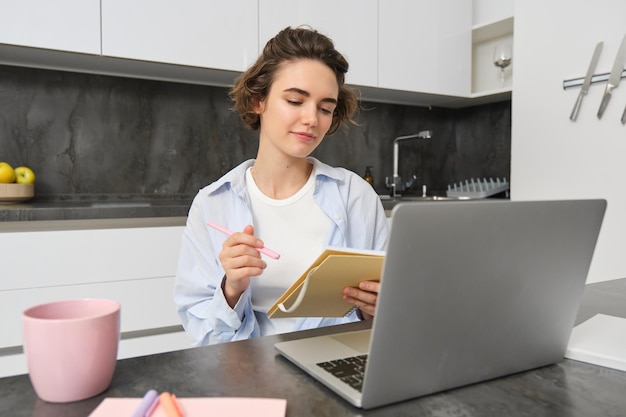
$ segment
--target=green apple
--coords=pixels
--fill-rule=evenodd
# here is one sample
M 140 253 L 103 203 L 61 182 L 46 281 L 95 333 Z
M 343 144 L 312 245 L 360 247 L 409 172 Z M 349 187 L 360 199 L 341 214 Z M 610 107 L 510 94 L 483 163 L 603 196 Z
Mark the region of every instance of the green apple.
M 0 162 L 0 183 L 11 183 L 15 182 L 16 178 L 16 175 L 14 170 L 11 165 L 5 162 Z
M 32 169 L 25 166 L 21 166 L 14 169 L 16 178 L 16 182 L 20 184 L 34 184 L 36 176 Z

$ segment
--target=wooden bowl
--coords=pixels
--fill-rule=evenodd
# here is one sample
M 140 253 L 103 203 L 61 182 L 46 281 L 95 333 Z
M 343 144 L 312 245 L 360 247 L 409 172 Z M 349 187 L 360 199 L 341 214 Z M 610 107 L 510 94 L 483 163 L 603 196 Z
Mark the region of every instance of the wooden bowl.
M 10 203 L 24 201 L 28 200 L 34 197 L 34 184 L 0 183 L 0 203 Z

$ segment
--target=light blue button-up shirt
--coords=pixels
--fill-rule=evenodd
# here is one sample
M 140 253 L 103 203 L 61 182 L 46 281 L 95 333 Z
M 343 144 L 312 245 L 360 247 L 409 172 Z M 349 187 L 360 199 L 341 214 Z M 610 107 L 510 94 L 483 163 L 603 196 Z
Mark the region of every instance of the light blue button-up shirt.
M 174 292 L 174 299 L 184 328 L 196 345 L 202 345 L 246 339 L 261 336 L 256 315 L 266 313 L 252 310 L 250 287 L 242 294 L 236 306 L 232 308 L 227 304 L 221 286 L 225 274 L 218 257 L 224 238 L 221 233 L 208 227 L 206 223 L 210 220 L 237 232 L 253 222 L 245 179 L 245 170 L 253 165 L 254 160 L 248 160 L 233 169 L 217 181 L 201 189 L 192 202 L 182 240 Z M 387 239 L 387 222 L 383 207 L 378 196 L 371 186 L 356 174 L 346 169 L 331 167 L 310 156 L 309 161 L 314 164 L 316 179 L 314 199 L 334 224 L 328 235 L 327 246 L 348 247 L 362 249 L 383 250 Z M 354 312 L 343 318 L 302 318 L 297 321 L 294 330 L 301 330 L 359 320 Z

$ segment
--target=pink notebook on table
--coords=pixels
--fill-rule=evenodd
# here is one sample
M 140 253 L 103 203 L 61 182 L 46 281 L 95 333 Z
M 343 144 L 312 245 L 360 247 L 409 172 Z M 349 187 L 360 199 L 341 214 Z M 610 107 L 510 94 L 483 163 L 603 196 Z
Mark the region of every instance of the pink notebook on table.
M 185 417 L 205 417 L 209 415 L 236 417 L 252 416 L 259 417 L 285 417 L 286 411 L 286 399 L 262 398 L 212 397 L 205 397 L 201 398 L 177 398 Z M 105 398 L 100 404 L 88 417 L 130 416 L 141 402 L 141 398 Z M 149 417 L 168 417 L 162 407 L 156 407 Z

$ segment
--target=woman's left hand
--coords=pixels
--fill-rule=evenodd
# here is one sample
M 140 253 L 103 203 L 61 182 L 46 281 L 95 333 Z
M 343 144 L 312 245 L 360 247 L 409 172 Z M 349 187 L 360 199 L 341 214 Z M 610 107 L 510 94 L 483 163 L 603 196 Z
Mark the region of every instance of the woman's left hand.
M 380 283 L 375 281 L 361 281 L 358 288 L 352 287 L 345 287 L 343 290 L 343 298 L 344 300 L 357 306 L 361 311 L 364 319 L 370 319 L 374 317 L 377 298 L 380 286 Z

